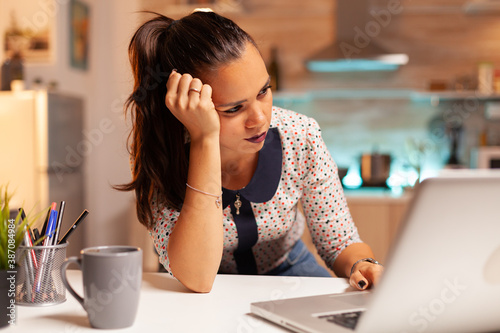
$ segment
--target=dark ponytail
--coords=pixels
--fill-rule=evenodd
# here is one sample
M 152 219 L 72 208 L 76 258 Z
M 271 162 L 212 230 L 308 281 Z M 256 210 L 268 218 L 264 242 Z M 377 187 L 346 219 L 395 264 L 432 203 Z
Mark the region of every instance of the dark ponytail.
M 184 199 L 188 168 L 188 158 L 185 147 L 186 130 L 165 105 L 166 83 L 172 70 L 176 68 L 179 73 L 188 73 L 195 77 L 201 78 L 215 71 L 221 66 L 239 58 L 248 42 L 255 44 L 252 38 L 232 21 L 212 12 L 195 12 L 177 21 L 159 14 L 139 27 L 131 40 L 129 47 L 129 55 L 134 78 L 134 88 L 125 105 L 126 110 L 130 110 L 132 128 L 129 137 L 132 171 L 132 182 L 114 188 L 125 191 L 135 191 L 137 203 L 137 214 L 140 222 L 149 228 L 153 226 L 151 206 L 153 195 L 157 190 L 158 198 L 171 207 L 179 209 Z

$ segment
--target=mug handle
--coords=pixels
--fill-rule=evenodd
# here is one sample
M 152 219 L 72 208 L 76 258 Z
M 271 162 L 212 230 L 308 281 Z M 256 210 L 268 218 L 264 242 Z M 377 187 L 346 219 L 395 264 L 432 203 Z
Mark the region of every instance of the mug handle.
M 62 265 L 60 269 L 62 281 L 65 286 L 70 293 L 82 306 L 85 310 L 84 301 L 84 299 L 74 291 L 74 290 L 70 285 L 67 279 L 66 271 L 69 264 L 74 263 L 78 265 L 80 270 L 81 270 L 81 259 L 80 259 L 76 257 L 70 257 L 65 260 Z

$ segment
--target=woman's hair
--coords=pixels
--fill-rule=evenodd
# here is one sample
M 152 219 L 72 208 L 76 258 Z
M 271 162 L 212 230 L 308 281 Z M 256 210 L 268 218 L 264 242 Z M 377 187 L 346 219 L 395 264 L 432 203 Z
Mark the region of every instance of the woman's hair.
M 129 137 L 132 171 L 132 179 L 130 183 L 114 187 L 125 192 L 135 190 L 138 220 L 149 228 L 153 225 L 151 205 L 155 191 L 157 191 L 157 200 L 162 200 L 170 207 L 180 209 L 185 195 L 188 167 L 188 156 L 185 145 L 186 130 L 182 123 L 177 120 L 165 105 L 166 83 L 173 68 L 180 73 L 188 73 L 195 77 L 202 77 L 239 58 L 249 42 L 256 45 L 252 38 L 232 21 L 213 12 L 194 12 L 178 21 L 159 14 L 154 18 L 144 23 L 134 34 L 129 45 L 129 55 L 134 78 L 134 89 L 125 104 L 126 111 L 130 110 L 132 128 Z

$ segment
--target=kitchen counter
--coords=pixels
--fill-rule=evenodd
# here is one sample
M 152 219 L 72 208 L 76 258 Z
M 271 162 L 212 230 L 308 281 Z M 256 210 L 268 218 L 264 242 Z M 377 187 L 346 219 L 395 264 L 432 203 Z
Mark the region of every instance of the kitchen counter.
M 412 189 L 404 191 L 393 191 L 389 189 L 377 188 L 360 188 L 358 189 L 344 189 L 345 196 L 348 202 L 354 202 L 358 203 L 365 202 L 393 202 L 395 203 L 402 202 L 406 203 L 410 201 L 413 196 L 414 190 Z
M 353 290 L 344 278 L 336 278 L 273 276 L 251 276 L 228 274 L 217 274 L 211 293 L 191 293 L 179 282 L 165 273 L 143 273 L 140 302 L 136 319 L 132 327 L 116 330 L 97 330 L 90 327 L 86 313 L 77 301 L 70 294 L 66 293 L 67 300 L 62 304 L 38 307 L 17 306 L 17 324 L 9 327 L 8 332 L 35 332 L 39 333 L 68 332 L 191 332 L 247 332 L 286 333 L 286 331 L 278 326 L 249 314 L 250 303 L 254 302 L 306 296 L 324 293 L 340 293 Z M 77 292 L 82 295 L 82 273 L 78 270 L 67 270 L 68 279 Z

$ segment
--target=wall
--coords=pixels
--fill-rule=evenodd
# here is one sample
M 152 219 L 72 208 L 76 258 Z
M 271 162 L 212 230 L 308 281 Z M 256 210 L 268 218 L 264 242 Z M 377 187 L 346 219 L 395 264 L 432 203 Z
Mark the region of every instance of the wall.
M 88 226 L 86 243 L 90 245 L 117 244 L 127 242 L 129 235 L 128 225 L 135 216 L 133 209 L 133 197 L 131 193 L 124 193 L 113 190 L 111 186 L 130 181 L 130 175 L 126 145 L 127 128 L 123 115 L 123 103 L 130 89 L 130 75 L 128 71 L 127 46 L 133 27 L 135 6 L 133 1 L 100 1 L 94 0 L 92 4 L 92 16 L 94 23 L 91 29 L 91 41 L 93 42 L 90 60 L 92 69 L 90 75 L 88 121 L 88 131 L 95 133 L 93 147 L 88 157 L 88 193 L 87 198 L 89 207 L 94 207 L 95 217 Z
M 90 6 L 90 42 L 89 66 L 86 72 L 69 66 L 69 0 L 52 0 L 50 4 L 50 11 L 40 7 L 39 13 L 44 14 L 54 21 L 55 31 L 55 53 L 51 63 L 26 63 L 25 78 L 28 89 L 32 86 L 33 78 L 42 78 L 43 82 L 57 81 L 59 91 L 81 97 L 85 100 L 84 147 L 79 153 L 84 159 L 85 181 L 85 207 L 91 212 L 79 229 L 78 237 L 83 237 L 85 246 L 133 243 L 141 246 L 136 238 L 137 233 L 146 234 L 145 228 L 136 229 L 132 235 L 130 225 L 138 224 L 135 215 L 135 206 L 133 194 L 115 191 L 112 186 L 130 181 L 129 160 L 126 145 L 128 129 L 123 112 L 123 103 L 130 91 L 131 83 L 131 75 L 129 70 L 127 49 L 129 40 L 136 26 L 136 0 L 109 0 L 105 1 L 91 0 L 84 1 Z M 47 1 L 32 1 L 35 6 Z

